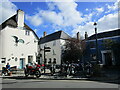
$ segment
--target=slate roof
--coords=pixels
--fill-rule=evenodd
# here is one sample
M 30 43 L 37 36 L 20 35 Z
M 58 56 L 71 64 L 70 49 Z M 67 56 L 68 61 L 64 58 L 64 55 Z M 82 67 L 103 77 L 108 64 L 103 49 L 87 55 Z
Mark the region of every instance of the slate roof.
M 62 31 L 57 31 L 57 32 L 50 34 L 44 37 L 40 38 L 39 44 L 41 44 L 55 40 L 60 39 L 65 39 L 63 40 L 71 38 L 69 35 Z
M 98 33 L 97 36 L 98 39 L 107 37 L 120 36 L 120 29 L 116 29 L 118 30 L 107 31 L 107 32 Z M 88 36 L 88 40 L 92 40 L 96 38 L 96 35 L 95 34 L 89 37 Z
M 12 28 L 17 28 L 17 18 L 16 20 L 17 15 L 17 14 L 13 16 L 8 19 L 0 25 L 0 30 L 2 30 L 7 26 L 14 27 Z M 27 25 L 24 23 L 24 28 L 33 32 L 37 39 L 39 39 L 35 32 Z

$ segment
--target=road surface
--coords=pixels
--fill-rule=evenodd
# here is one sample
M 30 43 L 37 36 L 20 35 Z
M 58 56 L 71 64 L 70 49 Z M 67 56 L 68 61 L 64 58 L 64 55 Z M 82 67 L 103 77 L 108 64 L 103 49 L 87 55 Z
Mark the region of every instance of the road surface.
M 14 79 L 3 79 L 1 84 L 2 84 L 2 88 L 118 88 L 118 84 L 110 83 L 108 83 L 93 81 L 77 80 L 42 80 L 38 79 L 40 80 L 36 79 L 20 79 L 22 80 Z

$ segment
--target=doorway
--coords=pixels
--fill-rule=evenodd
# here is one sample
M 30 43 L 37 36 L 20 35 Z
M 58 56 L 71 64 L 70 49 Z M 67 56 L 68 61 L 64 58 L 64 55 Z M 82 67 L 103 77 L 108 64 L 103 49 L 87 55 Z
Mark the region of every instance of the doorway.
M 20 58 L 20 69 L 23 69 L 25 65 L 25 58 Z
M 111 66 L 112 64 L 112 54 L 110 53 L 104 53 L 105 59 L 105 65 L 107 66 Z
M 111 50 L 104 50 L 106 51 L 101 51 L 102 55 L 102 61 L 103 65 L 107 66 L 111 66 L 114 65 L 114 58 L 113 54 Z

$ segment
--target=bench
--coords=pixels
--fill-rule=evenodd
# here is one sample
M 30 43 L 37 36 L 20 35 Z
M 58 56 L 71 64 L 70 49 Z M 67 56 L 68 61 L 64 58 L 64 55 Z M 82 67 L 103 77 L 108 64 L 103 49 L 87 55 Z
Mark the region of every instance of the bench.
M 13 68 L 12 66 L 10 70 L 13 72 L 11 73 L 17 73 L 17 66 L 13 66 Z
M 10 71 L 13 73 L 17 73 L 17 66 L 14 66 L 10 68 Z M 4 71 L 6 68 L 7 67 L 2 67 L 2 71 Z

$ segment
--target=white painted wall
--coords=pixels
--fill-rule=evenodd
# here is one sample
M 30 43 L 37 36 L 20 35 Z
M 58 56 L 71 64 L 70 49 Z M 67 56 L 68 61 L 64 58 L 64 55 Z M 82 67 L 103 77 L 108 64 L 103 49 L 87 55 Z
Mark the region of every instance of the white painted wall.
M 5 65 L 8 61 L 9 62 L 11 66 L 15 66 L 19 67 L 20 63 L 20 58 L 25 58 L 25 64 L 29 63 L 28 62 L 28 57 L 29 55 L 33 56 L 33 60 L 36 61 L 36 54 L 38 51 L 38 42 L 33 42 L 35 41 L 33 40 L 38 41 L 36 37 L 35 36 L 32 31 L 30 31 L 30 35 L 28 36 L 29 35 L 25 35 L 26 30 L 24 30 L 16 28 L 12 28 L 7 26 L 7 27 L 3 29 L 5 30 L 1 30 L 0 39 L 1 37 L 0 49 L 1 53 L 0 54 L 0 58 L 6 58 L 6 62 Z M 18 46 L 16 46 L 14 41 L 15 39 L 11 36 L 16 36 L 20 39 L 22 39 L 26 42 L 24 44 L 22 43 L 18 43 Z M 18 60 L 16 62 L 15 59 L 17 56 Z M 14 59 L 11 58 L 14 57 Z M 10 60 L 10 61 L 7 60 L 11 59 Z
M 51 51 L 46 53 L 46 56 L 45 56 L 47 60 L 47 64 L 48 62 L 51 57 L 51 59 L 53 63 L 53 59 L 56 58 L 56 63 L 60 65 L 61 63 L 61 55 L 62 51 L 61 53 L 62 48 L 61 48 L 65 42 L 65 40 L 60 39 L 56 39 L 58 40 L 55 40 L 48 42 L 45 43 L 40 45 L 40 46 L 43 50 L 44 46 L 52 48 L 51 49 Z M 44 51 L 41 51 L 43 63 L 44 63 Z M 53 55 L 53 50 L 54 50 L 56 55 Z M 52 44 L 57 43 L 54 45 Z

